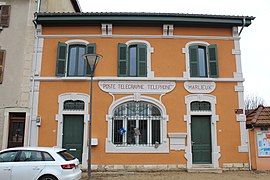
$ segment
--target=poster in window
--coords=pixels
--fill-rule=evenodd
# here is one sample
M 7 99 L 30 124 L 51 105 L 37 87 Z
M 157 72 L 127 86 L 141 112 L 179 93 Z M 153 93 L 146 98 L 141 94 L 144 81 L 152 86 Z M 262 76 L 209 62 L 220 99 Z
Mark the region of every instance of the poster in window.
M 258 157 L 270 157 L 270 131 L 258 131 L 257 134 L 257 139 L 258 153 Z

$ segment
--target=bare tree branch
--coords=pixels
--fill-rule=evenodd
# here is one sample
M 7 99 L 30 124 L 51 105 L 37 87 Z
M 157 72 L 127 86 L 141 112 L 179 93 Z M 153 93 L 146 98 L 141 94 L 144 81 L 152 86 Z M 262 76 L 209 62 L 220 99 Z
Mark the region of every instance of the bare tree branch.
M 261 97 L 257 95 L 252 94 L 251 96 L 250 94 L 246 96 L 245 99 L 245 109 L 248 110 L 254 109 L 258 107 L 260 105 L 265 105 L 265 100 Z

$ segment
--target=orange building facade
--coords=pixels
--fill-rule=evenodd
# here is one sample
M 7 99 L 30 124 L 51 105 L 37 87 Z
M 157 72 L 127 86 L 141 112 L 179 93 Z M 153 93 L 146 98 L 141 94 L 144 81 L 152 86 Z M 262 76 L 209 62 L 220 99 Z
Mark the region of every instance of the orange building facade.
M 34 90 L 32 94 L 33 100 L 33 116 L 30 133 L 33 145 L 44 146 L 57 146 L 65 148 L 81 160 L 82 168 L 87 168 L 89 127 L 89 99 L 90 85 L 89 68 L 81 55 L 95 53 L 103 55 L 96 68 L 93 80 L 92 103 L 93 107 L 92 116 L 92 144 L 91 153 L 92 169 L 101 170 L 113 170 L 124 169 L 128 170 L 149 169 L 184 169 L 193 170 L 206 168 L 219 171 L 233 169 L 249 169 L 248 138 L 245 123 L 243 91 L 243 77 L 242 73 L 238 26 L 249 26 L 254 17 L 197 15 L 141 13 L 106 13 L 62 14 L 41 13 L 37 14 L 36 55 L 34 67 L 35 75 L 33 79 Z

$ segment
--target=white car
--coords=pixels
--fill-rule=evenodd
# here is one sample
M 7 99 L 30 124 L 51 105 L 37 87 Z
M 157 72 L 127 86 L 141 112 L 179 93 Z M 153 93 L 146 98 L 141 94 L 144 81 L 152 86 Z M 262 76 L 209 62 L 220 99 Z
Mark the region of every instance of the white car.
M 11 148 L 0 151 L 0 179 L 7 180 L 79 180 L 82 173 L 79 166 L 79 160 L 71 155 L 72 154 L 67 153 L 65 149 L 53 147 L 19 147 L 15 148 Z

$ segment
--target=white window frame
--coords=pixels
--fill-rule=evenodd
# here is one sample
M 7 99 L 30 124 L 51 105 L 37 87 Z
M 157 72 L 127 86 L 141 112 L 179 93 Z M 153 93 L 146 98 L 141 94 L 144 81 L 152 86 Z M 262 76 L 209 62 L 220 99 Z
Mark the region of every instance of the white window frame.
M 67 44 L 66 57 L 65 73 L 65 76 L 63 77 L 78 77 L 76 76 L 68 76 L 68 72 L 69 58 L 70 60 L 69 55 L 69 49 L 71 45 L 82 45 L 86 47 L 89 42 L 85 40 L 76 39 L 74 40 L 69 40 L 65 42 Z
M 208 51 L 207 48 L 210 44 L 208 42 L 200 41 L 190 41 L 192 42 L 188 42 L 185 46 L 186 47 L 182 49 L 182 53 L 186 54 L 185 55 L 186 63 L 186 71 L 183 72 L 183 77 L 186 78 L 197 78 L 201 80 L 205 79 L 209 79 L 209 74 L 208 59 L 207 55 Z M 190 74 L 190 60 L 189 47 L 191 46 L 194 45 L 205 46 L 206 48 L 207 67 L 207 73 L 208 77 L 191 77 Z
M 151 55 L 154 51 L 154 49 L 148 41 L 142 40 L 129 40 L 131 41 L 127 41 L 125 44 L 127 45 L 127 49 L 129 52 L 129 46 L 140 44 L 145 44 L 147 47 L 147 78 L 152 78 L 154 77 L 154 73 L 151 69 Z M 128 77 L 127 75 L 127 78 L 129 78 L 129 75 Z M 135 77 L 131 77 L 130 78 L 133 78 Z
M 125 146 L 118 146 L 113 144 L 112 139 L 113 128 L 113 123 L 112 116 L 113 118 L 115 108 L 124 103 L 136 100 L 136 95 L 130 95 L 132 96 L 127 96 L 119 99 L 113 102 L 109 108 L 108 113 L 107 117 L 106 115 L 106 120 L 108 124 L 108 131 L 106 140 L 105 145 L 106 143 L 106 153 L 169 153 L 169 141 L 167 137 L 167 123 L 169 119 L 167 114 L 166 113 L 166 109 L 162 102 L 150 97 L 146 96 L 140 96 L 140 99 L 137 101 L 142 101 L 148 103 L 153 104 L 158 107 L 161 113 L 161 141 L 158 147 L 156 148 L 153 146 L 143 146 L 139 145 Z
M 147 121 L 147 144 L 149 146 L 155 146 L 155 145 L 152 141 L 152 120 L 159 120 L 160 128 L 160 133 L 159 131 L 160 136 L 160 140 L 162 140 L 162 116 L 156 117 L 151 116 L 151 112 L 152 113 L 149 107 L 151 104 L 147 102 L 143 102 L 147 104 L 147 118 L 141 119 L 140 120 L 140 116 L 136 114 L 132 120 L 135 120 L 136 122 L 136 128 L 139 128 L 140 121 L 145 120 Z M 139 137 L 138 135 L 135 139 L 135 144 L 131 144 L 128 146 L 145 146 L 146 144 L 139 144 Z M 125 118 L 121 119 L 123 122 L 124 129 L 128 131 L 128 122 L 127 118 L 123 117 Z M 127 136 L 128 132 L 127 132 L 123 134 L 122 140 L 123 142 L 127 142 Z M 121 106 L 125 105 L 125 113 L 127 113 L 127 103 L 131 103 L 129 102 L 128 102 L 118 105 Z M 126 146 L 124 145 L 116 145 L 119 146 Z M 114 127 L 112 131 L 113 133 L 114 131 Z M 130 102 L 134 102 L 136 101 L 132 101 Z M 160 113 L 160 109 L 158 109 Z M 115 136 L 111 137 L 114 138 L 114 137 Z M 160 141 L 159 143 L 161 143 Z

